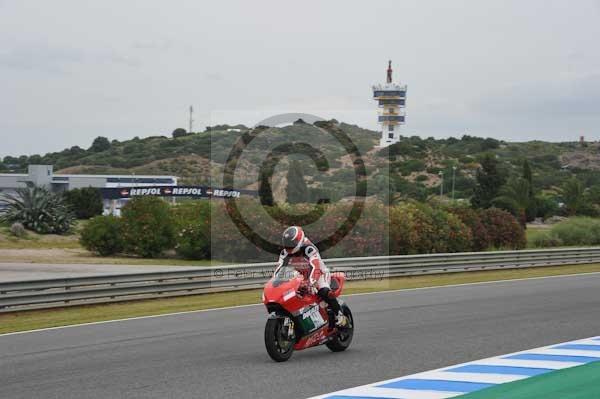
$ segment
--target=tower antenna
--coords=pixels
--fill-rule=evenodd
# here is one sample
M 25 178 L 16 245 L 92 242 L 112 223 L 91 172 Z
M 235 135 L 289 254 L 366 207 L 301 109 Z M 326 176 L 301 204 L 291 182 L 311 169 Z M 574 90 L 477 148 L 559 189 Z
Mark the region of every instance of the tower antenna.
M 194 123 L 193 116 L 193 106 L 190 106 L 189 111 L 190 115 L 189 116 L 189 128 L 188 133 L 192 133 L 193 129 L 193 121 Z
M 405 117 L 406 95 L 407 86 L 399 83 L 393 83 L 391 60 L 388 63 L 386 83 L 373 85 L 373 98 L 377 101 L 379 110 L 378 121 L 382 127 L 380 143 L 380 147 L 385 147 L 391 145 L 400 141 L 400 127 L 405 124 Z

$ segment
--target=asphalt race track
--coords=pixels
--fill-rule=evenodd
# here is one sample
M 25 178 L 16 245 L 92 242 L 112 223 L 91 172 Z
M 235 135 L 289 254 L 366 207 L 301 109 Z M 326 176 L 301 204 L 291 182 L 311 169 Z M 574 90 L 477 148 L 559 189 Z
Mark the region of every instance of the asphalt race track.
M 264 349 L 262 335 L 266 315 L 262 306 L 193 313 L 43 331 L 24 334 L 0 336 L 0 395 L 3 399 L 24 398 L 302 398 L 453 364 L 600 334 L 600 274 L 586 275 L 353 296 L 346 298 L 355 315 L 357 329 L 352 348 L 344 353 L 332 354 L 324 346 L 296 353 L 289 362 L 282 364 L 271 362 Z

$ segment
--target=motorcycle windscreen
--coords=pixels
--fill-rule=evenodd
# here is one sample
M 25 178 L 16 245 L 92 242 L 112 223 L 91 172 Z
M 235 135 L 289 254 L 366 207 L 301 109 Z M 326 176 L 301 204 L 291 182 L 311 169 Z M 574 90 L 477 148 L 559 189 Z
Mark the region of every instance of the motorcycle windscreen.
M 294 279 L 300 275 L 300 274 L 295 268 L 288 265 L 289 266 L 284 266 L 280 268 L 274 276 L 271 284 L 275 287 L 277 287 L 283 283 L 290 281 Z

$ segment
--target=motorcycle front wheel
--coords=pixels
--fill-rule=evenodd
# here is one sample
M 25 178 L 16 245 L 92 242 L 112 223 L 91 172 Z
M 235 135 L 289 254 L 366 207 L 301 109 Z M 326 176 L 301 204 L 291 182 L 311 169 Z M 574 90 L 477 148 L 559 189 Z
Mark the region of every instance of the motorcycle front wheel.
M 279 318 L 268 319 L 265 328 L 264 337 L 265 345 L 267 352 L 272 359 L 277 362 L 283 362 L 288 360 L 292 356 L 294 349 L 294 342 L 288 335 L 284 328 L 284 318 Z

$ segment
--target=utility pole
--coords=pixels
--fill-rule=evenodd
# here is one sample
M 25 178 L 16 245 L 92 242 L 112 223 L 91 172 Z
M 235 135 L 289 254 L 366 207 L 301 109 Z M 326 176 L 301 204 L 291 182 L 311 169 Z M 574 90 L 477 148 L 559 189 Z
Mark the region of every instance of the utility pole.
M 456 168 L 455 164 L 452 168 L 453 172 L 452 179 L 452 199 L 454 202 L 455 196 L 455 178 L 457 166 Z
M 192 133 L 193 129 L 193 106 L 190 106 L 189 111 L 189 128 L 188 133 Z
M 440 197 L 444 196 L 443 195 L 444 176 L 444 175 L 443 171 L 439 171 L 438 176 L 439 174 L 440 180 Z

